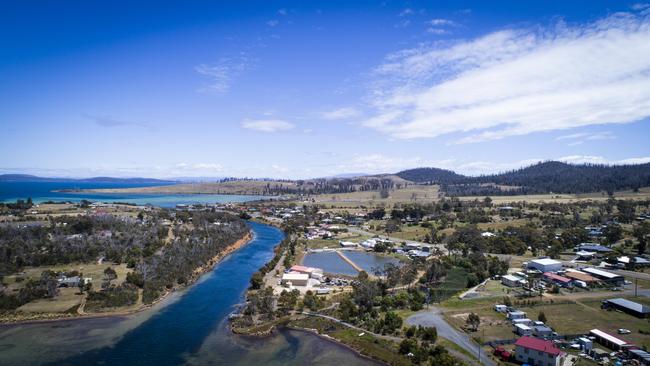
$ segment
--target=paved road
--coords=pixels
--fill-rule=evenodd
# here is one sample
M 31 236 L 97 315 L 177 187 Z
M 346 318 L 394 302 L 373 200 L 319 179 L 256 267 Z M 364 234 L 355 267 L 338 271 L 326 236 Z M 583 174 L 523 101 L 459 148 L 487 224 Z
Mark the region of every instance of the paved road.
M 452 327 L 449 323 L 446 322 L 442 316 L 442 312 L 437 307 L 431 307 L 430 310 L 412 315 L 406 319 L 407 324 L 412 325 L 418 325 L 430 327 L 435 325 L 438 335 L 447 339 L 471 353 L 474 357 L 479 358 L 479 346 L 466 335 Z M 482 351 L 480 359 L 482 364 L 488 366 L 496 366 L 496 363 L 484 354 Z

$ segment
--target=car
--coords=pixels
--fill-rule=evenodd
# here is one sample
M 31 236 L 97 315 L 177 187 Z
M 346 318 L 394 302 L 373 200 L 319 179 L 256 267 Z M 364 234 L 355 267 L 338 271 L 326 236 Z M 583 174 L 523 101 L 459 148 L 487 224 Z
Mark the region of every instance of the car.
M 619 329 L 618 330 L 618 334 L 630 334 L 631 332 L 630 330 L 622 328 L 621 328 Z

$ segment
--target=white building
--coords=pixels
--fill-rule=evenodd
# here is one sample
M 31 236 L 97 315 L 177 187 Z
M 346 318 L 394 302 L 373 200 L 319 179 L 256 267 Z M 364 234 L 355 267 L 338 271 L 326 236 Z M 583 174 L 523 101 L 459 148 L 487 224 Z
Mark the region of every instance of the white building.
M 348 241 L 340 241 L 339 243 L 341 247 L 348 248 L 353 248 L 358 246 L 357 243 L 352 242 Z
M 290 286 L 307 286 L 309 281 L 309 275 L 302 273 L 291 272 L 283 274 L 281 281 L 283 285 Z
M 511 321 L 517 319 L 525 319 L 526 317 L 526 313 L 522 311 L 513 311 L 507 313 L 507 318 L 511 320 Z
M 501 277 L 501 283 L 506 286 L 511 287 L 518 287 L 523 286 L 526 282 L 526 281 L 519 277 L 512 275 L 505 275 Z
M 556 272 L 562 270 L 562 263 L 558 261 L 548 258 L 540 259 L 531 260 L 528 264 L 528 269 L 534 269 L 538 270 L 543 273 L 546 272 Z

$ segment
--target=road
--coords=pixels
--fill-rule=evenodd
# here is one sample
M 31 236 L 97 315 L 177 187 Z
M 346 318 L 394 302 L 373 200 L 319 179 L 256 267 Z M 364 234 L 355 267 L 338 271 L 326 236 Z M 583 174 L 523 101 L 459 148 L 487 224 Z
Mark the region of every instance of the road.
M 438 335 L 445 338 L 461 347 L 472 354 L 474 357 L 479 358 L 479 345 L 472 341 L 467 335 L 460 332 L 445 321 L 439 308 L 435 307 L 431 307 L 430 310 L 412 315 L 406 319 L 406 323 L 410 325 L 418 325 L 430 327 L 433 326 L 437 328 Z M 496 366 L 496 363 L 492 360 L 483 352 L 481 352 L 480 360 L 483 365 L 490 366 Z
M 376 236 L 382 239 L 386 239 L 395 242 L 399 243 L 403 242 L 424 245 L 429 245 L 431 244 L 412 240 L 406 240 L 402 238 L 388 236 L 375 233 L 363 230 L 356 227 L 348 227 L 349 232 L 361 235 L 369 236 L 373 237 Z M 440 250 L 443 254 L 447 254 L 447 250 L 445 244 L 434 244 L 435 248 Z

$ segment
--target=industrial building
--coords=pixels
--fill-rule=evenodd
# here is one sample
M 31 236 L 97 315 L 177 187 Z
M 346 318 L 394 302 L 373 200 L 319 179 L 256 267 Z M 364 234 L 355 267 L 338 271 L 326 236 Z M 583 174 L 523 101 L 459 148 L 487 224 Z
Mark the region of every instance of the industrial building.
M 602 304 L 602 308 L 609 309 L 614 309 L 622 311 L 634 316 L 641 318 L 645 318 L 650 316 L 650 307 L 646 306 L 642 304 L 621 298 L 616 298 L 614 299 L 604 300 Z
M 539 259 L 531 260 L 528 264 L 528 269 L 535 269 L 543 273 L 546 272 L 556 272 L 562 270 L 562 263 L 558 261 L 548 258 Z

